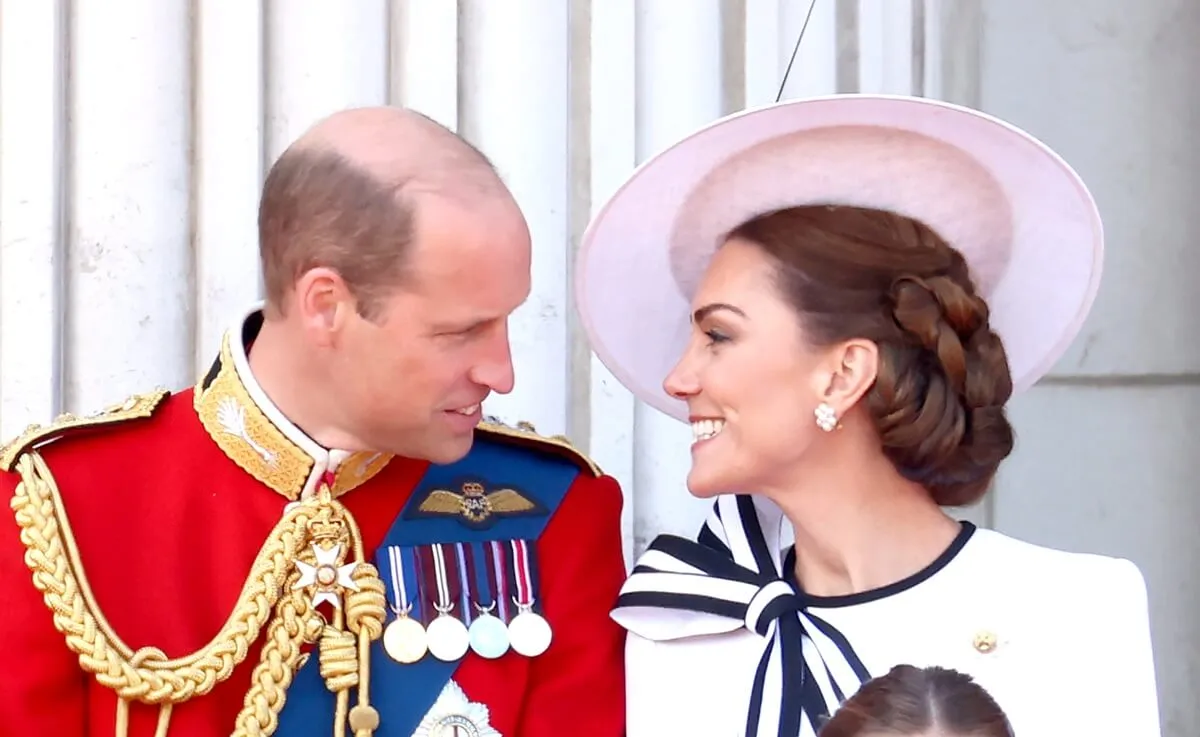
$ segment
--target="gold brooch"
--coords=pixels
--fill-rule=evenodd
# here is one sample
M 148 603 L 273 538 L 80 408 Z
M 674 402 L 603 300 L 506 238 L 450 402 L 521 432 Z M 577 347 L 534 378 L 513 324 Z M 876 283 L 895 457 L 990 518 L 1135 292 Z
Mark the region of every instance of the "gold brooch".
M 989 654 L 995 651 L 998 644 L 998 640 L 996 634 L 990 631 L 984 630 L 980 630 L 974 637 L 973 643 L 975 650 L 982 654 Z

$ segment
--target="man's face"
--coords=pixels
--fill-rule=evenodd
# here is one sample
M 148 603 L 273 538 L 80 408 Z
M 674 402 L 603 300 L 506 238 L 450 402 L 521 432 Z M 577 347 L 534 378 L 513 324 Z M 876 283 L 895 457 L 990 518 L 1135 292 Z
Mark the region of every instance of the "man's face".
M 492 392 L 509 393 L 514 381 L 507 325 L 508 316 L 527 298 L 530 290 L 531 249 L 529 232 L 520 211 L 511 200 L 494 198 L 469 207 L 439 196 L 423 195 L 416 200 L 415 238 L 406 260 L 406 282 L 391 296 L 385 298 L 370 321 L 357 316 L 349 320 L 338 346 L 334 376 L 343 426 L 367 448 L 445 464 L 457 460 L 470 450 L 474 428 L 481 419 L 481 403 Z

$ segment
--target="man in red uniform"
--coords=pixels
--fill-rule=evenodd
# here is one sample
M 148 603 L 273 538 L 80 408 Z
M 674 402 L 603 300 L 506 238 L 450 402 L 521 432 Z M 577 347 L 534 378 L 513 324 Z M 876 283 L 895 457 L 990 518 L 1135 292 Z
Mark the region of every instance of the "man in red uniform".
M 624 733 L 623 635 L 608 615 L 625 574 L 620 543 L 621 489 L 565 442 L 481 421 L 480 402 L 514 384 L 506 319 L 530 292 L 529 230 L 512 198 L 483 156 L 442 127 L 416 114 L 388 108 L 345 111 L 320 122 L 282 155 L 266 178 L 260 212 L 260 241 L 266 301 L 228 332 L 210 371 L 191 389 L 140 395 L 98 414 L 31 428 L 0 450 L 0 488 L 14 511 L 0 526 L 0 622 L 8 664 L 0 678 L 0 735 L 210 737 L 237 735 L 428 737 L 615 737 Z

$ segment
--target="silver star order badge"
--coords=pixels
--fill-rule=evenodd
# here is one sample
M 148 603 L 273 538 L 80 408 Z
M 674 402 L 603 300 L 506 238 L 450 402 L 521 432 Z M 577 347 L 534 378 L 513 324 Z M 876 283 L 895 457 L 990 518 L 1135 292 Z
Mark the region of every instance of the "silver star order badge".
M 471 702 L 461 687 L 451 679 L 444 687 L 437 700 L 413 733 L 413 737 L 501 737 L 501 733 L 494 729 L 489 722 L 490 716 L 488 707 L 481 703 Z
M 358 564 L 353 562 L 338 566 L 337 560 L 341 550 L 341 544 L 326 549 L 314 543 L 312 547 L 316 560 L 315 566 L 297 559 L 295 563 L 301 572 L 301 576 L 292 589 L 297 589 L 313 586 L 316 592 L 312 600 L 313 606 L 317 606 L 323 602 L 328 602 L 339 608 L 341 604 L 339 588 L 359 591 L 352 578 L 352 574 Z

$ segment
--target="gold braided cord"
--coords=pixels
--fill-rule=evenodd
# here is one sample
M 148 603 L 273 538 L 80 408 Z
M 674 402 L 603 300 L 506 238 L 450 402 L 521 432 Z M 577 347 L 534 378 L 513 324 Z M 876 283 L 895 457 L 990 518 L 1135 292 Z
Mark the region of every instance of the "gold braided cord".
M 347 714 L 357 737 L 369 737 L 380 721 L 368 698 L 369 644 L 381 636 L 386 615 L 386 589 L 375 568 L 366 562 L 360 532 L 350 513 L 323 486 L 314 498 L 290 506 L 273 529 L 256 558 L 231 615 L 215 638 L 199 651 L 171 660 L 157 647 L 133 650 L 120 639 L 101 613 L 88 583 L 56 482 L 41 456 L 32 450 L 21 457 L 18 468 L 21 479 L 10 502 L 26 549 L 25 561 L 58 629 L 86 672 L 118 695 L 117 734 L 122 737 L 127 729 L 128 701 L 160 705 L 158 737 L 165 737 L 173 705 L 210 692 L 216 685 L 230 677 L 266 625 L 267 638 L 232 733 L 236 737 L 268 737 L 274 732 L 305 643 L 321 642 L 321 669 L 330 689 L 339 694 L 335 726 L 344 733 L 350 689 L 359 686 L 358 705 Z M 347 554 L 357 564 L 350 577 L 354 584 L 337 610 L 332 628 L 312 605 L 310 586 L 299 587 L 300 574 L 293 562 L 313 563 L 317 546 L 335 541 Z
M 344 692 L 358 684 L 357 640 L 352 633 L 327 625 L 322 633 L 320 645 L 320 673 L 330 691 L 334 693 Z
M 350 725 L 356 737 L 369 737 L 379 725 L 379 715 L 369 702 L 370 644 L 382 636 L 387 612 L 387 599 L 386 588 L 376 568 L 369 563 L 360 563 L 351 575 L 357 589 L 346 596 L 345 611 L 346 622 L 350 632 L 358 636 L 355 642 L 353 638 L 348 642 L 356 647 L 358 666 L 357 678 L 347 688 L 358 686 L 358 704 L 346 714 Z
M 360 563 L 351 575 L 359 590 L 349 592 L 346 598 L 345 610 L 348 629 L 355 634 L 366 632 L 369 641 L 374 641 L 382 636 L 386 619 L 388 603 L 386 589 L 377 569 L 369 563 Z
M 309 510 L 299 506 L 285 515 L 272 531 L 256 559 L 230 617 L 210 644 L 186 656 L 170 660 L 157 648 L 144 648 L 135 652 L 118 637 L 100 611 L 87 580 L 58 489 L 45 462 L 37 452 L 24 454 L 18 466 L 21 479 L 11 501 L 26 549 L 25 561 L 33 574 L 33 582 L 52 611 L 56 628 L 65 635 L 68 646 L 78 655 L 81 666 L 101 684 L 116 691 L 119 698 L 153 704 L 182 702 L 209 692 L 218 683 L 228 678 L 248 653 L 279 596 L 280 582 L 285 578 L 304 539 Z
M 358 677 L 357 649 L 353 647 L 353 635 L 340 629 L 345 626 L 343 612 L 339 611 L 336 615 L 334 628 L 328 628 L 322 641 L 322 674 L 325 678 L 327 687 L 335 694 L 334 735 L 345 735 L 349 709 L 350 688 L 357 683 Z M 348 662 L 353 662 L 353 669 L 343 667 Z M 328 658 L 324 647 L 331 648 Z
M 236 722 L 234 737 L 267 737 L 274 732 L 305 643 L 319 643 L 319 668 L 328 689 L 336 694 L 334 734 L 344 734 L 348 716 L 351 724 L 370 724 L 370 729 L 356 729 L 356 737 L 369 737 L 378 725 L 378 714 L 370 707 L 366 691 L 359 691 L 359 705 L 349 710 L 349 690 L 368 681 L 370 642 L 381 636 L 386 615 L 386 589 L 374 566 L 364 561 L 364 549 L 357 525 L 346 509 L 333 499 L 327 487 L 322 487 L 315 498 L 319 509 L 307 523 L 314 545 L 340 545 L 357 564 L 350 576 L 356 588 L 347 592 L 342 606 L 334 610 L 334 622 L 326 622 L 311 605 L 304 590 L 296 588 L 300 575 L 296 570 L 286 581 L 289 594 L 280 601 L 276 619 L 272 622 L 262 656 L 252 678 L 252 684 Z M 305 548 L 297 558 L 311 565 L 316 559 L 313 548 Z M 357 645 L 353 634 L 343 629 L 346 624 L 359 635 Z
M 251 686 L 244 698 L 243 707 L 236 720 L 233 737 L 265 737 L 274 733 L 278 726 L 278 716 L 286 702 L 286 692 L 291 684 L 301 658 L 301 645 L 316 641 L 323 626 L 323 621 L 310 604 L 309 599 L 303 590 L 291 590 L 299 575 L 295 573 L 288 578 L 289 593 L 281 599 L 277 607 L 276 616 L 269 628 L 260 659 L 253 672 Z M 308 553 L 300 558 L 312 560 L 312 554 Z

